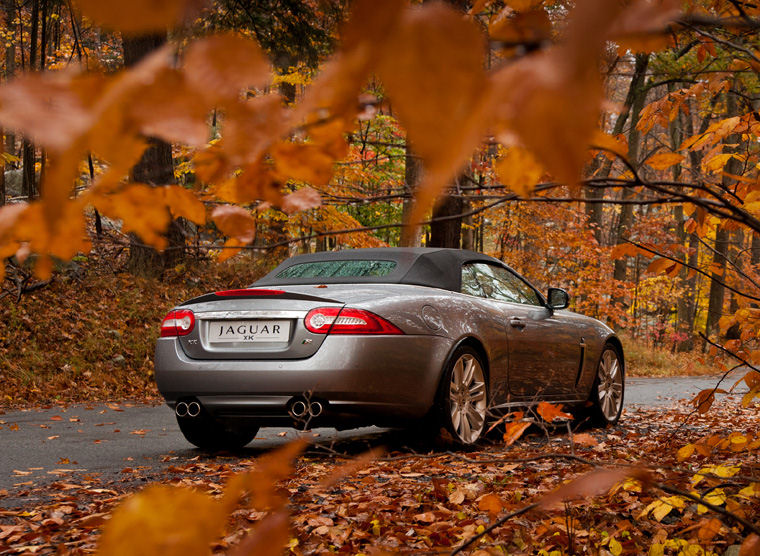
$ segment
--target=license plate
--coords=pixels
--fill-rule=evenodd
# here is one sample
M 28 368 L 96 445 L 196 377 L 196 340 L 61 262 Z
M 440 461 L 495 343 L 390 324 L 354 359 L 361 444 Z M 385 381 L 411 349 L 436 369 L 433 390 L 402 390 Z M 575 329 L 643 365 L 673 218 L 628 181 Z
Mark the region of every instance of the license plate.
M 241 342 L 287 342 L 289 338 L 290 324 L 289 320 L 244 320 L 238 321 L 227 320 L 223 321 L 212 321 L 209 325 L 209 342 L 214 343 Z

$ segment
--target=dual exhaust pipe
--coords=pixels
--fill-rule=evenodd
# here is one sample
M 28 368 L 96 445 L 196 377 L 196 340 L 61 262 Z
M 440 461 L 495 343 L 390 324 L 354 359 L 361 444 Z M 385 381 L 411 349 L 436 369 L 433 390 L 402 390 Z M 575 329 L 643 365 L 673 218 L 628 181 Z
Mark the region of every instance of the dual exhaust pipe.
M 318 401 L 312 401 L 297 399 L 290 406 L 288 411 L 291 417 L 297 420 L 304 420 L 308 418 L 317 418 L 323 411 L 323 404 Z
M 192 418 L 196 417 L 200 414 L 201 410 L 200 404 L 196 401 L 192 401 L 190 402 L 180 402 L 176 404 L 175 408 L 175 412 L 178 417 L 188 417 Z

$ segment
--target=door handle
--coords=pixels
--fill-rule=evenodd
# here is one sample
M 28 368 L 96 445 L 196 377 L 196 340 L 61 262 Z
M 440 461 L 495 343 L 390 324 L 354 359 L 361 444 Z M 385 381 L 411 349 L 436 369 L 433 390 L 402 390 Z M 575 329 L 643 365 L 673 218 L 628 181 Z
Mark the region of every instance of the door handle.
M 517 317 L 512 317 L 509 322 L 510 326 L 514 328 L 523 329 L 526 325 L 524 321 Z

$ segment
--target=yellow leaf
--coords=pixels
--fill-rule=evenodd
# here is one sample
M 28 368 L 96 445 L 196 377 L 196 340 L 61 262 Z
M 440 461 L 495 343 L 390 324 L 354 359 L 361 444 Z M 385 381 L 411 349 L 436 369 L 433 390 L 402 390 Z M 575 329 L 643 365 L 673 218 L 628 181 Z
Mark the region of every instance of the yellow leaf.
M 710 172 L 716 172 L 722 170 L 729 160 L 735 156 L 730 153 L 721 153 L 707 159 L 702 162 L 702 167 L 705 171 Z
M 677 460 L 680 462 L 685 460 L 689 458 L 694 452 L 696 448 L 695 445 L 690 443 L 680 448 L 677 452 Z
M 622 553 L 623 549 L 621 544 L 614 538 L 610 538 L 608 545 L 608 549 L 614 556 L 618 556 Z
M 628 148 L 627 144 L 624 139 L 610 135 L 598 129 L 595 129 L 591 142 L 592 147 L 599 147 L 623 157 L 627 156 Z
M 101 536 L 98 555 L 103 556 L 131 556 L 135 554 L 171 556 L 199 556 L 208 554 L 208 547 L 221 533 L 227 517 L 221 510 L 219 502 L 207 495 L 191 489 L 164 485 L 152 485 L 138 494 L 129 497 L 114 511 L 113 516 L 107 523 Z
M 739 491 L 739 495 L 746 498 L 753 497 L 760 497 L 760 483 L 751 483 L 750 485 L 744 488 Z
M 726 501 L 726 495 L 723 489 L 717 488 L 704 495 L 703 500 L 711 504 L 718 506 L 723 505 Z
M 652 514 L 655 519 L 659 522 L 675 507 L 666 502 L 658 501 L 658 503 L 653 509 Z

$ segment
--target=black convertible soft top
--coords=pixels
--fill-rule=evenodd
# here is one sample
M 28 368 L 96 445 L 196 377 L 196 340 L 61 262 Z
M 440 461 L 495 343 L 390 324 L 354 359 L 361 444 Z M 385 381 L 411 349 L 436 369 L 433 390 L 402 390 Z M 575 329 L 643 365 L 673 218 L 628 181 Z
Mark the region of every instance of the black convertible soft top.
M 498 259 L 468 250 L 443 248 L 421 248 L 370 248 L 316 253 L 296 256 L 286 260 L 252 286 L 265 286 L 307 284 L 350 283 L 393 283 L 419 285 L 460 292 L 461 284 L 461 265 L 470 262 L 484 262 L 506 266 Z M 285 270 L 296 265 L 307 263 L 325 261 L 389 261 L 397 263 L 390 272 L 380 276 L 364 276 L 277 277 Z

